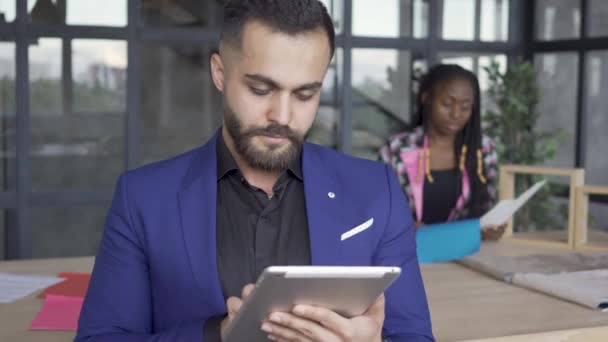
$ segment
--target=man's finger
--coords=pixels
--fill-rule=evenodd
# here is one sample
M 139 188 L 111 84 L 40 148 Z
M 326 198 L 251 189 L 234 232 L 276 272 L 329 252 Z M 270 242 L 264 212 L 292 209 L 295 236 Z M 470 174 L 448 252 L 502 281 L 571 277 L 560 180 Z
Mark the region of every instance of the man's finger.
M 242 300 L 245 300 L 251 293 L 255 287 L 255 285 L 253 284 L 247 284 L 247 285 L 243 287 L 241 296 Z
M 346 318 L 326 308 L 303 305 L 296 305 L 292 311 L 296 316 L 316 322 L 332 331 L 336 332 L 342 335 L 346 332 L 352 329 L 349 319 Z
M 374 316 L 380 313 L 384 314 L 385 310 L 385 298 L 384 294 L 381 294 L 370 308 L 366 311 L 365 315 L 372 316 Z
M 328 342 L 340 340 L 337 335 L 332 332 L 327 328 L 314 321 L 303 318 L 292 314 L 280 312 L 274 312 L 269 317 L 270 322 L 271 322 L 284 327 L 289 328 L 315 341 L 321 341 Z
M 235 314 L 239 311 L 241 306 L 242 306 L 242 300 L 236 297 L 229 297 L 227 301 L 227 306 L 228 314 L 231 315 Z
M 273 337 L 277 341 L 288 341 L 309 342 L 313 342 L 314 340 L 299 332 L 291 328 L 270 322 L 264 322 L 261 328 L 264 332 Z

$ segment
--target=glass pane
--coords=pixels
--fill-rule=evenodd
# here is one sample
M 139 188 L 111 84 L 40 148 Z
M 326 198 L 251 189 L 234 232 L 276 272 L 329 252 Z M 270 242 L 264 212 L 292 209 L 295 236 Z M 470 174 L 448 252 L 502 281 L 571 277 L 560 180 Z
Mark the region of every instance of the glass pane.
M 509 0 L 482 0 L 481 5 L 481 16 L 480 37 L 482 41 L 508 41 L 509 17 Z
M 29 52 L 30 93 L 30 109 L 32 113 L 57 114 L 63 112 L 63 104 L 62 69 L 62 44 L 61 39 L 49 38 L 43 38 L 37 40 L 34 44 L 30 45 Z
M 534 59 L 537 78 L 537 82 L 540 89 L 540 101 L 537 109 L 540 115 L 537 128 L 540 132 L 554 132 L 561 131 L 563 135 L 555 158 L 547 163 L 547 165 L 561 167 L 573 167 L 575 158 L 576 107 L 578 70 L 578 55 L 574 53 L 550 53 L 546 54 L 537 54 Z
M 3 209 L 0 209 L 0 260 L 4 260 L 5 259 L 6 251 L 5 247 L 6 245 L 6 240 L 7 220 L 8 216 L 7 214 L 7 210 Z
M 461 66 L 461 67 L 471 71 L 475 70 L 474 63 L 475 65 L 475 57 L 468 53 L 440 53 L 439 56 L 441 63 L 446 64 L 455 64 Z
M 490 81 L 487 73 L 484 68 L 490 67 L 493 62 L 498 63 L 501 72 L 506 72 L 507 66 L 507 59 L 506 55 L 491 55 L 489 56 L 478 56 L 478 64 L 477 73 L 482 93 L 487 91 L 490 86 Z
M 43 258 L 85 256 L 96 255 L 102 234 L 107 208 L 103 207 L 84 207 L 54 208 L 32 208 L 32 245 L 34 258 Z
M 421 38 L 426 36 L 428 24 L 428 2 L 421 0 L 383 0 L 381 5 L 375 0 L 353 0 L 353 34 L 360 36 L 385 37 L 412 37 Z
M 342 19 L 343 9 L 343 0 L 320 0 L 326 7 L 333 20 L 336 33 L 337 34 L 342 32 L 343 18 Z
M 8 236 L 7 236 L 9 228 L 14 226 L 16 222 L 16 210 L 10 209 L 0 208 L 0 261 L 6 258 L 7 249 L 7 245 L 8 241 L 7 240 Z
M 585 100 L 586 102 L 587 128 L 586 141 L 586 175 L 587 183 L 602 185 L 608 185 L 608 157 L 606 157 L 606 146 L 608 146 L 608 117 L 606 114 L 606 108 L 608 108 L 608 51 L 598 51 L 596 52 L 590 52 L 587 58 L 587 92 Z
M 489 67 L 492 62 L 497 62 L 500 66 L 501 70 L 506 71 L 507 63 L 507 59 L 506 55 L 485 55 L 467 52 L 461 53 L 457 52 L 441 53 L 439 54 L 441 62 L 445 64 L 456 64 L 477 74 L 482 92 L 487 90 L 489 87 L 489 81 L 486 73 L 484 69 L 485 67 Z
M 604 248 L 608 247 L 608 203 L 606 202 L 604 197 L 604 202 L 598 202 L 590 201 L 589 204 L 588 232 L 587 241 L 589 245 L 596 246 L 600 246 Z
M 124 168 L 124 138 L 126 75 L 126 43 L 120 41 L 76 40 L 72 41 L 72 52 L 71 61 L 61 61 L 62 50 L 61 41 L 54 39 L 40 39 L 39 46 L 30 48 L 31 123 L 32 139 L 32 187 L 36 191 L 76 189 L 80 190 L 111 189 L 118 175 Z
M 127 45 L 126 41 L 104 40 L 90 40 L 74 39 L 72 43 L 72 66 L 74 94 L 74 111 L 95 113 L 112 112 L 124 113 L 126 109 Z
M 118 27 L 127 25 L 127 0 L 84 1 L 80 0 L 66 0 L 65 8 L 62 8 L 59 1 L 43 0 L 28 0 L 28 11 L 30 14 L 33 22 L 53 24 L 62 24 L 65 17 L 65 22 L 69 25 L 108 26 L 116 26 Z
M 542 179 L 547 179 L 548 183 L 533 196 L 525 206 L 520 209 L 514 216 L 514 231 L 517 237 L 521 237 L 529 239 L 567 243 L 568 239 L 568 233 L 567 229 L 569 208 L 569 187 L 562 184 L 568 184 L 569 180 L 567 177 L 516 175 L 515 180 L 516 196 L 518 196 L 534 184 Z
M 0 0 L 0 23 L 11 22 L 15 19 L 16 15 L 16 9 L 15 5 L 17 0 Z
M 353 66 L 353 98 L 352 137 L 353 154 L 360 157 L 377 160 L 379 148 L 383 145 L 388 137 L 404 130 L 411 117 L 411 87 L 412 69 L 410 52 L 384 49 L 353 49 Z
M 450 40 L 473 40 L 475 37 L 475 0 L 444 0 L 443 5 L 442 38 Z
M 588 0 L 588 35 L 592 37 L 603 36 L 608 36 L 608 1 L 604 0 Z
M 489 76 L 485 69 L 491 66 L 494 62 L 499 65 L 499 69 L 502 73 L 506 72 L 507 68 L 507 59 L 506 55 L 495 55 L 491 56 L 478 56 L 478 64 L 477 73 L 480 86 L 481 94 L 481 111 L 482 119 L 486 112 L 490 110 L 495 111 L 498 109 L 496 104 L 491 98 L 488 92 L 491 86 Z
M 16 166 L 15 162 L 16 150 L 16 129 L 15 76 L 15 47 L 14 43 L 1 42 L 0 45 L 0 157 L 0 191 L 14 190 L 16 182 Z
M 149 43 L 144 45 L 141 60 L 142 71 L 141 94 L 142 160 L 144 164 L 173 156 L 199 146 L 212 136 L 221 125 L 223 109 L 222 98 L 214 86 L 210 76 L 208 58 L 214 45 L 162 45 Z
M 340 108 L 339 95 L 342 84 L 342 63 L 343 53 L 342 49 L 337 49 L 333 60 L 329 68 L 323 84 L 320 103 L 318 112 L 312 127 L 307 137 L 307 141 L 329 147 L 334 149 L 338 149 L 338 139 L 339 135 L 338 131 L 340 120 Z
M 535 17 L 536 27 L 536 38 L 539 40 L 575 39 L 580 37 L 581 15 L 580 1 L 576 0 L 536 0 L 536 7 Z
M 168 0 L 164 1 L 152 0 L 142 0 L 141 8 L 142 22 L 148 26 L 175 26 L 205 28 L 217 28 L 221 24 L 223 9 L 223 0 L 209 0 L 205 1 L 195 0 Z

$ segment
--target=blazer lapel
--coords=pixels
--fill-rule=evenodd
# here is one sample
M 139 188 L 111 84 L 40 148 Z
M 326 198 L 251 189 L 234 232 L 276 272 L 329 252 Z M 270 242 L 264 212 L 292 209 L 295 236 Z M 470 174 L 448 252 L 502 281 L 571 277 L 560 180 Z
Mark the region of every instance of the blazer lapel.
M 305 144 L 303 149 L 302 162 L 305 196 L 311 248 L 311 261 L 313 265 L 341 265 L 341 258 L 339 246 L 341 235 L 340 229 L 345 226 L 343 216 L 346 215 L 339 196 L 347 194 L 336 180 L 334 175 L 322 171 L 319 166 L 323 164 L 312 145 Z
M 206 300 L 216 308 L 224 308 L 225 305 L 217 267 L 216 236 L 217 157 L 216 150 L 217 133 L 206 145 L 201 148 L 199 154 L 194 160 L 184 180 L 179 196 L 179 204 L 181 219 L 181 227 L 187 252 L 194 277 Z

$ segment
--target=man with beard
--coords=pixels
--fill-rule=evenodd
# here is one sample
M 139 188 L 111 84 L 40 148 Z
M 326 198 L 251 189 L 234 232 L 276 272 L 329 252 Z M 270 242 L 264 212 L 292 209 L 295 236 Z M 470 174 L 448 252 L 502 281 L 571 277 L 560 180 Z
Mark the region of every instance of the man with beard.
M 377 265 L 402 267 L 402 276 L 362 316 L 347 318 L 322 307 L 297 306 L 289 313 L 273 313 L 259 326 L 274 341 L 433 341 L 429 313 L 416 255 L 412 218 L 406 200 L 392 171 L 380 163 L 357 159 L 303 141 L 316 116 L 323 80 L 334 51 L 334 32 L 332 22 L 324 6 L 317 0 L 227 0 L 219 51 L 210 58 L 212 79 L 224 99 L 224 125 L 213 138 L 203 146 L 180 156 L 125 173 L 119 179 L 80 319 L 76 341 L 221 341 L 224 329 L 234 317 L 262 270 L 269 265 Z

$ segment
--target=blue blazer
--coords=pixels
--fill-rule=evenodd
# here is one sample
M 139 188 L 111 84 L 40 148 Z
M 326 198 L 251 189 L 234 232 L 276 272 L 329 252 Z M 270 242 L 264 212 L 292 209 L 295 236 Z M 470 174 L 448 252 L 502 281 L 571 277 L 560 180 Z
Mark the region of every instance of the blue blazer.
M 211 317 L 226 314 L 226 308 L 216 264 L 216 194 L 217 190 L 216 135 L 206 145 L 169 160 L 159 162 L 125 173 L 119 178 L 81 314 L 76 341 L 203 341 L 204 322 Z M 408 204 L 391 169 L 379 163 L 355 158 L 312 144 L 305 144 L 302 153 L 302 164 L 311 249 L 312 265 L 380 265 L 401 266 L 402 274 L 386 293 L 386 314 L 382 336 L 391 341 L 433 341 L 429 312 L 416 254 L 413 224 Z M 372 225 L 367 229 L 342 241 L 342 234 L 372 219 Z

